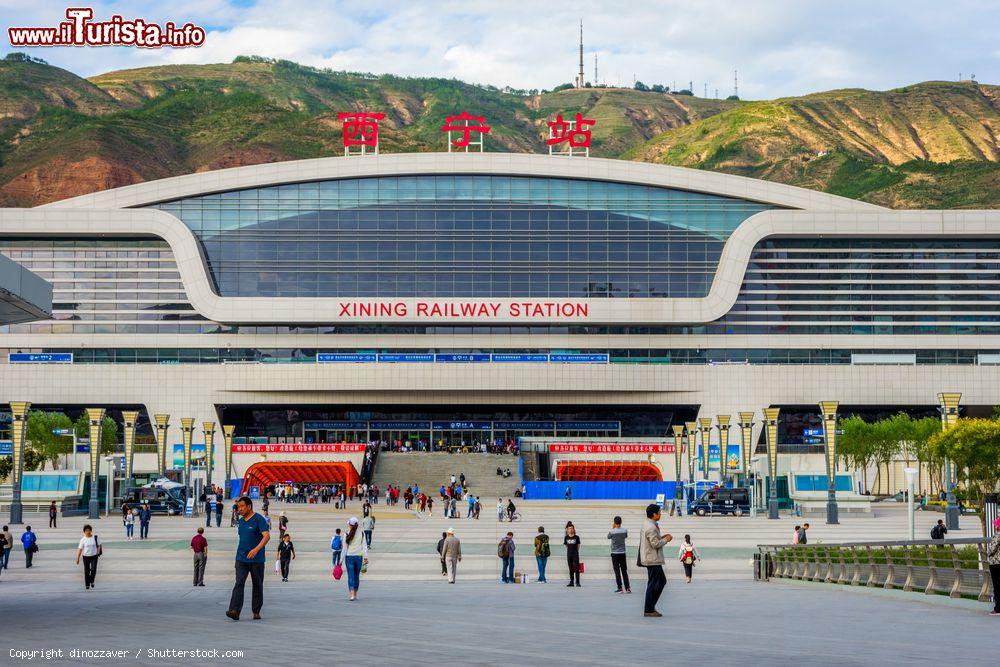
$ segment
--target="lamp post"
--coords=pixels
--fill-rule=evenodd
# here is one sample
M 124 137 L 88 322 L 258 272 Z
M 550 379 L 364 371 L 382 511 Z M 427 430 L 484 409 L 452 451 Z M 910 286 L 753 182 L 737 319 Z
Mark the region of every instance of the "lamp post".
M 88 507 L 88 519 L 100 519 L 100 509 L 98 497 L 100 453 L 102 438 L 102 425 L 105 412 L 105 408 L 86 408 L 88 421 L 90 441 L 91 476 L 90 497 Z M 106 491 L 110 493 L 110 487 Z
M 731 415 L 717 415 L 716 419 L 718 424 L 720 443 L 720 486 L 725 487 L 728 480 L 728 456 L 729 434 Z
M 182 432 L 184 477 L 183 477 L 186 494 L 186 498 L 191 498 L 191 451 L 195 418 L 181 418 L 181 426 Z
M 110 517 L 114 484 L 114 456 L 109 455 L 104 457 L 106 464 L 107 464 L 108 478 L 106 497 L 106 517 Z
M 681 464 L 682 442 L 684 427 L 676 424 L 672 426 L 674 438 L 675 448 L 675 499 L 679 500 L 683 498 L 683 492 L 681 486 Z
M 235 429 L 235 425 L 223 425 L 224 443 L 225 484 L 224 493 L 224 497 L 231 497 L 231 462 L 232 456 L 233 436 Z
M 755 412 L 751 411 L 743 411 L 738 413 L 741 430 L 741 456 L 743 473 L 748 483 L 750 482 L 750 462 L 753 455 L 752 430 Z
M 213 448 L 215 429 L 215 422 L 207 421 L 203 423 L 204 438 L 205 436 L 206 458 L 205 464 L 206 468 L 206 486 L 212 485 L 212 477 L 214 460 L 213 453 Z
M 779 519 L 777 492 L 777 429 L 780 408 L 764 408 L 764 424 L 767 436 L 767 442 L 769 470 L 768 515 L 768 519 Z
M 709 480 L 709 448 L 711 436 L 712 422 L 712 418 L 700 418 L 698 421 L 700 426 L 701 436 L 702 471 L 705 482 Z
M 695 458 L 697 456 L 696 447 L 697 433 L 698 427 L 697 422 L 692 421 L 690 422 L 685 422 L 685 430 L 687 437 L 687 457 L 688 471 L 686 497 L 689 490 L 693 488 L 695 484 L 694 470 L 696 461 Z
M 167 438 L 167 433 L 169 425 L 170 414 L 155 414 L 154 419 L 156 425 L 157 441 L 157 477 L 161 478 L 165 476 L 166 468 L 165 462 Z
M 136 428 L 136 424 L 139 413 L 138 411 L 123 411 L 124 437 L 124 459 L 123 484 L 127 487 L 132 485 L 133 469 L 133 460 Z
M 23 450 L 27 421 L 27 415 L 31 405 L 31 402 L 10 402 L 12 418 L 11 430 L 12 442 L 12 501 L 10 507 L 10 523 L 20 525 L 23 519 L 22 488 L 23 460 Z
M 822 413 L 825 453 L 828 481 L 827 506 L 827 524 L 839 524 L 839 514 L 836 496 L 836 434 L 838 401 L 821 401 L 819 405 Z
M 951 461 L 946 458 L 944 462 L 944 470 L 946 493 L 945 523 L 948 530 L 959 530 L 959 512 L 955 495 L 955 478 L 957 471 L 953 470 Z M 959 415 L 959 405 L 962 393 L 939 393 L 938 397 L 942 421 L 942 429 L 945 430 L 953 426 L 957 422 Z
M 914 495 L 915 489 L 915 483 L 916 477 L 919 471 L 915 468 L 907 467 L 904 471 L 908 487 L 908 499 L 907 503 L 908 513 L 908 517 L 909 539 L 912 543 L 915 539 Z

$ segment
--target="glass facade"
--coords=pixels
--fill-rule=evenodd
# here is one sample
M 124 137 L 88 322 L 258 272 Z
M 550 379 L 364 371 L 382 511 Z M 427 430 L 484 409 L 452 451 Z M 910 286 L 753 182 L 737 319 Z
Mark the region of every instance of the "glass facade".
M 155 206 L 181 219 L 202 243 L 218 292 L 224 296 L 313 297 L 520 297 L 530 298 L 701 297 L 708 293 L 724 243 L 735 228 L 750 216 L 773 207 L 750 201 L 656 187 L 589 180 L 507 176 L 429 175 L 332 180 L 239 190 L 166 202 Z

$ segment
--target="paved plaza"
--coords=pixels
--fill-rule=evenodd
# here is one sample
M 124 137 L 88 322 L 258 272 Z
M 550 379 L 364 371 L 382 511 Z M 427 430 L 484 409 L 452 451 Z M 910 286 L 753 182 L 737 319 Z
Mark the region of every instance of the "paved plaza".
M 661 602 L 662 620 L 641 617 L 645 574 L 632 566 L 633 595 L 614 595 L 605 536 L 612 516 L 620 514 L 630 530 L 641 526 L 642 504 L 583 502 L 520 503 L 524 521 L 499 524 L 492 512 L 479 520 L 423 518 L 379 505 L 370 572 L 363 577 L 359 602 L 348 603 L 345 581 L 330 577 L 329 537 L 357 508 L 337 512 L 330 506 L 272 505 L 272 517 L 285 509 L 298 556 L 286 584 L 267 566 L 263 621 L 249 621 L 249 609 L 237 624 L 224 617 L 231 588 L 235 533 L 227 524 L 207 529 L 210 551 L 205 588 L 191 587 L 189 539 L 202 520 L 154 516 L 150 541 L 125 542 L 119 518 L 94 521 L 105 546 L 94 591 L 83 590 L 81 568 L 72 563 L 83 518 L 65 519 L 57 530 L 46 530 L 44 518 L 32 516 L 41 548 L 33 568 L 25 571 L 21 552 L 11 554 L 11 569 L 0 575 L 0 599 L 6 599 L 1 665 L 19 662 L 10 650 L 63 649 L 65 663 L 191 664 L 205 659 L 161 657 L 146 650 L 244 650 L 245 660 L 310 664 L 432 664 L 535 664 L 568 660 L 588 664 L 626 664 L 643 660 L 667 665 L 706 659 L 800 665 L 931 664 L 996 665 L 1000 649 L 1000 627 L 979 602 L 797 582 L 758 583 L 751 580 L 750 560 L 756 543 L 787 541 L 797 519 L 663 518 L 663 527 L 678 537 L 691 532 L 703 556 L 692 584 L 684 584 L 677 560 L 668 561 L 668 586 Z M 554 541 L 547 585 L 499 585 L 495 541 L 510 528 L 518 544 L 517 565 L 533 580 L 536 567 L 529 546 L 539 524 L 544 525 Z M 846 518 L 839 527 L 812 520 L 811 541 L 841 541 L 905 537 L 906 513 L 899 506 L 884 508 L 880 518 Z M 584 586 L 568 590 L 561 538 L 566 520 L 573 520 L 583 538 Z M 455 587 L 444 583 L 434 548 L 442 530 L 454 526 L 465 554 Z M 131 651 L 127 659 L 69 657 L 73 648 Z M 938 514 L 917 513 L 918 531 L 926 533 Z M 975 520 L 965 519 L 972 534 Z

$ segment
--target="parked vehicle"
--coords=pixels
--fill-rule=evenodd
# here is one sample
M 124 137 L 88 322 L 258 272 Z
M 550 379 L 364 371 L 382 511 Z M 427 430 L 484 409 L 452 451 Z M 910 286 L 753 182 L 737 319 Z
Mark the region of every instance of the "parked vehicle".
M 705 492 L 689 505 L 688 513 L 703 516 L 710 514 L 731 514 L 735 516 L 741 516 L 750 512 L 750 497 L 748 488 L 717 488 Z
M 124 492 L 121 503 L 126 503 L 133 509 L 147 503 L 152 513 L 157 514 L 177 515 L 183 513 L 185 509 L 186 498 L 184 485 L 162 478 L 141 487 L 131 487 Z

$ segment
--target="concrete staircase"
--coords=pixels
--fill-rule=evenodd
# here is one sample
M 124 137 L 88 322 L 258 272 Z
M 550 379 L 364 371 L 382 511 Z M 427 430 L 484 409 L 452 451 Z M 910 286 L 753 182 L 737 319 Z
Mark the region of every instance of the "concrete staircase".
M 398 484 L 404 490 L 415 482 L 423 492 L 436 494 L 441 484 L 448 484 L 453 473 L 457 478 L 464 472 L 469 490 L 482 498 L 484 508 L 489 507 L 491 499 L 512 497 L 519 485 L 518 468 L 518 457 L 513 455 L 463 454 L 440 452 L 421 452 L 399 453 L 379 452 L 373 483 L 383 490 L 390 484 Z M 511 477 L 503 478 L 496 475 L 497 466 L 505 469 L 509 467 L 512 473 Z

